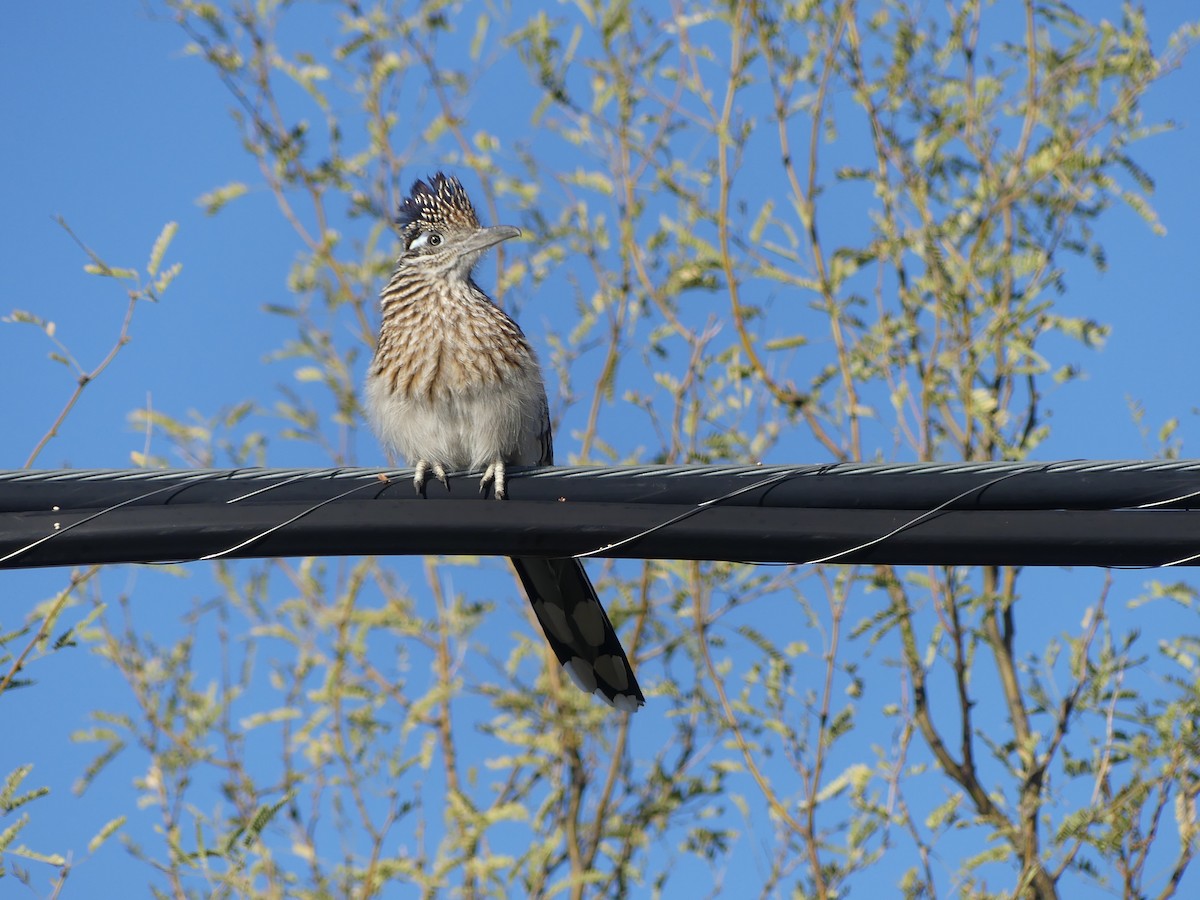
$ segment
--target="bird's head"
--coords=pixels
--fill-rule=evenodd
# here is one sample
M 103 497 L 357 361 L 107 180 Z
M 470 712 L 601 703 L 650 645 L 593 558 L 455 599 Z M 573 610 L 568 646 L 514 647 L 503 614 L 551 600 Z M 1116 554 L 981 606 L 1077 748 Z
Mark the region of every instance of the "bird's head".
M 399 261 L 400 266 L 420 268 L 447 276 L 455 274 L 465 278 L 486 250 L 497 243 L 520 235 L 520 230 L 512 226 L 481 227 L 473 206 L 458 179 L 439 172 L 427 181 L 416 180 L 408 196 L 402 201 L 397 219 L 404 248 Z

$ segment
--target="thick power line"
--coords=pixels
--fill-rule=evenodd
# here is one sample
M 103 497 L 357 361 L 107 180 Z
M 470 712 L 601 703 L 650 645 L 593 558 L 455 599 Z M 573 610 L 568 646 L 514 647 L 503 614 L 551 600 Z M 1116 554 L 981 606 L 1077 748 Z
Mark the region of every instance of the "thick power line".
M 413 493 L 410 470 L 344 469 L 310 470 L 0 471 L 0 568 L 189 560 L 216 555 L 235 557 L 381 554 L 565 555 L 591 552 L 603 556 L 801 563 L 833 557 L 838 562 L 950 565 L 971 564 L 1152 566 L 1193 562 L 1200 554 L 1200 461 L 1106 462 L 1077 461 L 1053 463 L 566 468 L 512 471 L 507 501 L 479 497 L 476 477 L 452 476 L 450 492 L 431 482 L 424 498 Z

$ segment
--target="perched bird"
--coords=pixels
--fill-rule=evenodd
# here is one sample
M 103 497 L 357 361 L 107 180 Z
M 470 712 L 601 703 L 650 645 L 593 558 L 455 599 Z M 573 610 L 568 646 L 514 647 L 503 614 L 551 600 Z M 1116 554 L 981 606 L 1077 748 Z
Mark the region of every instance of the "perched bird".
M 489 247 L 520 234 L 513 226 L 483 227 L 459 180 L 439 173 L 428 181 L 417 180 L 401 205 L 397 221 L 403 246 L 394 273 L 381 294 L 382 322 L 376 351 L 366 382 L 367 410 L 381 442 L 415 466 L 415 488 L 423 494 L 430 474 L 448 488 L 447 473 L 454 470 L 483 470 L 481 492 L 491 486 L 497 500 L 506 497 L 506 465 L 553 465 L 553 447 L 547 400 L 539 363 L 521 329 L 471 278 L 472 269 Z M 511 559 L 550 645 L 573 681 L 585 692 L 595 693 L 617 709 L 634 711 L 645 702 L 626 654 L 579 560 L 525 557 Z

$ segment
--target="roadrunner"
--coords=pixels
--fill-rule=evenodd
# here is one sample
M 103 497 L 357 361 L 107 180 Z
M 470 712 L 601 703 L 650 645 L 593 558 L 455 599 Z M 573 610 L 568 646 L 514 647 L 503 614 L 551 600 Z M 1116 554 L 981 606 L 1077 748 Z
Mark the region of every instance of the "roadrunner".
M 418 179 L 401 205 L 397 221 L 403 246 L 395 271 L 381 295 L 382 319 L 378 345 L 366 382 L 367 409 L 380 441 L 415 467 L 414 487 L 423 494 L 430 474 L 449 489 L 447 473 L 454 470 L 482 470 L 481 492 L 491 486 L 497 500 L 506 497 L 506 465 L 553 465 L 553 450 L 548 405 L 539 363 L 521 329 L 472 279 L 472 269 L 489 247 L 521 234 L 512 226 L 483 227 L 459 180 L 439 173 L 427 182 Z M 525 557 L 511 559 L 552 650 L 575 683 L 586 693 L 595 693 L 617 709 L 634 711 L 645 702 L 623 648 L 579 560 Z

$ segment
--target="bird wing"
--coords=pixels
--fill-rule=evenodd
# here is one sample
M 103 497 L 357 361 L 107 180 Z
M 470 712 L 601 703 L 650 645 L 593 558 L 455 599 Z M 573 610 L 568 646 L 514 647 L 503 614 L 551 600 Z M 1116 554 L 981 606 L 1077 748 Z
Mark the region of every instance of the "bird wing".
M 539 437 L 541 452 L 538 465 L 549 466 L 554 464 L 553 438 L 547 398 L 543 391 L 541 407 L 541 416 L 539 426 Z

